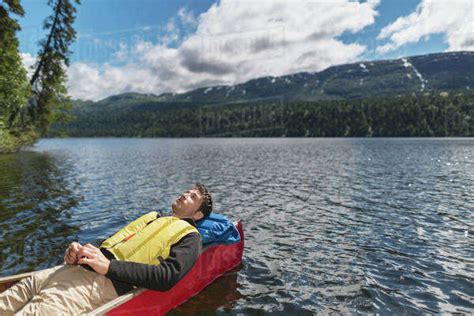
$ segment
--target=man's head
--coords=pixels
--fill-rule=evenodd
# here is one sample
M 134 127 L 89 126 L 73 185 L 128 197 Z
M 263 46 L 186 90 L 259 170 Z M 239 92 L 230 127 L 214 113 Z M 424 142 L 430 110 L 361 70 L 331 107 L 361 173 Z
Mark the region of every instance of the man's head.
M 213 202 L 210 194 L 205 186 L 201 184 L 197 183 L 193 188 L 181 194 L 172 204 L 172 212 L 174 216 L 181 218 L 191 218 L 196 221 L 201 219 L 209 215 L 212 211 Z

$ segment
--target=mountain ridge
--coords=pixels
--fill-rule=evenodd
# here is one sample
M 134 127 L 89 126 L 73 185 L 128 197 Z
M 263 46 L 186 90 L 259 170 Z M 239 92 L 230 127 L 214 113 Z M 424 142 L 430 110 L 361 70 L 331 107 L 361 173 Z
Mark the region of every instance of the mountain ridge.
M 252 79 L 245 82 L 233 85 L 221 85 L 204 87 L 181 93 L 143 94 L 131 92 L 110 96 L 95 102 L 78 100 L 80 102 L 107 103 L 127 99 L 134 103 L 142 99 L 153 102 L 222 104 L 229 103 L 249 102 L 264 99 L 276 99 L 281 98 L 291 101 L 308 101 L 354 99 L 377 96 L 386 96 L 411 92 L 421 92 L 469 89 L 474 86 L 474 52 L 461 51 L 459 52 L 436 53 L 406 57 L 395 59 L 368 61 L 360 61 L 352 63 L 332 66 L 318 72 L 302 72 L 280 76 L 268 76 Z

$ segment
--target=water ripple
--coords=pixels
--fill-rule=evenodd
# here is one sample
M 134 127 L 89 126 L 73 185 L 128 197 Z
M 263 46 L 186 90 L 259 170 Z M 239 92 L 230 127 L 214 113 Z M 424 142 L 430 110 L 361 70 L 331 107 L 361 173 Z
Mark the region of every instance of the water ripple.
M 145 211 L 161 208 L 166 210 L 178 193 L 197 181 L 207 184 L 213 192 L 217 209 L 222 213 L 244 221 L 246 236 L 246 247 L 243 265 L 215 282 L 202 293 L 171 313 L 177 315 L 200 313 L 302 315 L 341 313 L 419 314 L 424 313 L 474 313 L 473 189 L 474 177 L 474 141 L 470 139 L 72 139 L 41 141 L 34 151 L 0 157 L 0 241 L 2 275 L 42 268 L 60 262 L 65 244 L 70 241 L 95 242 L 106 237 Z

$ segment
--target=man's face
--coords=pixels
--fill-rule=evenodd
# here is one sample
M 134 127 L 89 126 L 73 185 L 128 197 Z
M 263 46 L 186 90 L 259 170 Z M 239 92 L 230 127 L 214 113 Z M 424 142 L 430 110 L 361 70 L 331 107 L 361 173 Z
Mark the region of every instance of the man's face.
M 193 189 L 186 191 L 179 196 L 172 204 L 172 211 L 174 216 L 181 218 L 191 218 L 195 220 L 199 220 L 203 217 L 203 213 L 197 211 L 203 201 L 203 197 L 201 193 L 197 189 L 193 188 Z

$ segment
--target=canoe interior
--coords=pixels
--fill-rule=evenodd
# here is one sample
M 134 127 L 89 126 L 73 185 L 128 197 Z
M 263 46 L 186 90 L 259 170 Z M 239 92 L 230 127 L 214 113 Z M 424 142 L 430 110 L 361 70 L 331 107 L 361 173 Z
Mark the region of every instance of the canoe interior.
M 0 278 L 0 293 L 1 293 L 18 282 L 22 279 L 27 277 L 33 274 L 33 272 L 27 272 L 29 273 L 24 273 L 11 276 L 4 277 Z

